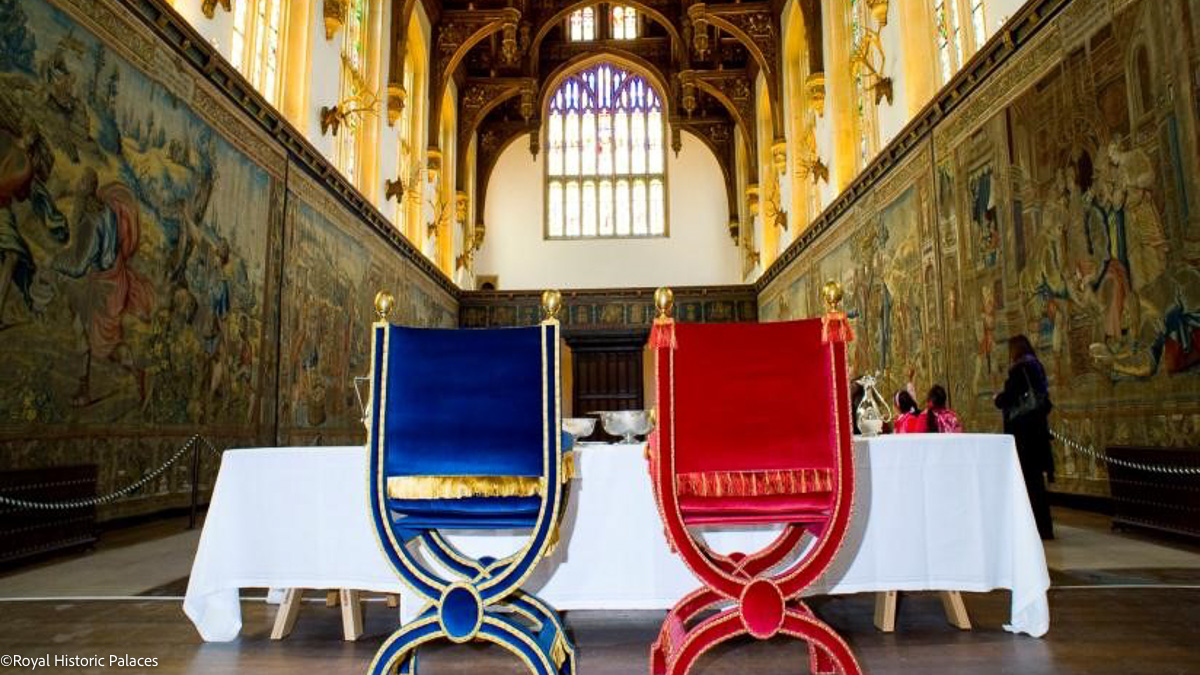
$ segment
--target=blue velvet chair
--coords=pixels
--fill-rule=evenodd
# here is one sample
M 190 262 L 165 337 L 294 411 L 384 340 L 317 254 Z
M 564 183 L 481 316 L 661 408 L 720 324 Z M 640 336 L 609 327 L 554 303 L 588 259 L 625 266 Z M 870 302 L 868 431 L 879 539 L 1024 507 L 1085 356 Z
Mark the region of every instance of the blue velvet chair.
M 371 675 L 416 673 L 417 647 L 432 640 L 495 642 L 514 654 L 536 675 L 574 675 L 574 649 L 554 608 L 519 587 L 556 542 L 570 472 L 570 437 L 561 433 L 559 327 L 556 315 L 562 299 L 554 290 L 542 296 L 548 319 L 535 327 L 480 330 L 417 329 L 392 326 L 384 320 L 393 300 L 383 292 L 375 300 L 380 321 L 373 325 L 370 405 L 368 415 L 371 513 L 382 549 L 401 578 L 428 602 L 418 615 L 385 640 L 371 664 Z M 531 531 L 526 546 L 510 557 L 472 559 L 454 548 L 441 534 L 451 529 Z M 427 568 L 415 550 L 422 546 L 450 575 Z

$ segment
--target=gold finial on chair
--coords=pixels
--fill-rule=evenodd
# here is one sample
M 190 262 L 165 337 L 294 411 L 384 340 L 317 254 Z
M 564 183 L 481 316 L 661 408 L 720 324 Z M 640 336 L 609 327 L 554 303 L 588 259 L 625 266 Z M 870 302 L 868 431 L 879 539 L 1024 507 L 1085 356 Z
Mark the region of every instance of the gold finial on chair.
M 544 291 L 541 297 L 541 305 L 544 316 L 544 321 L 557 321 L 560 312 L 562 308 L 562 297 L 561 292 L 555 289 L 549 289 Z
M 832 342 L 843 343 L 853 341 L 854 336 L 847 313 L 840 308 L 844 293 L 841 284 L 831 279 L 824 284 L 821 289 L 821 296 L 826 308 L 825 314 L 822 318 L 822 342 L 827 344 Z
M 376 295 L 374 301 L 374 306 L 377 317 L 379 321 L 387 321 L 395 305 L 395 299 L 393 295 L 387 291 L 381 290 Z
M 843 290 L 841 285 L 836 281 L 831 279 L 824 284 L 821 290 L 821 296 L 826 308 L 827 312 L 833 312 L 838 310 L 843 298 Z
M 654 294 L 654 303 L 658 319 L 670 319 L 673 312 L 674 299 L 673 292 L 669 287 L 659 287 Z

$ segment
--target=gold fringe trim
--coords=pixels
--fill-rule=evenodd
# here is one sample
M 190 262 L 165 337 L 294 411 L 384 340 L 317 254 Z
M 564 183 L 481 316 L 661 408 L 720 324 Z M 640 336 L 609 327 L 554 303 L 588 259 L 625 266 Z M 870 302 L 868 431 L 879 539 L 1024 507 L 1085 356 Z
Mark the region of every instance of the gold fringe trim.
M 700 472 L 679 474 L 675 479 L 679 496 L 710 497 L 737 497 L 795 495 L 831 491 L 833 483 L 831 469 L 792 469 L 794 470 Z
M 565 451 L 563 454 L 563 464 L 561 474 L 562 482 L 564 483 L 578 477 L 577 466 L 575 456 L 575 451 Z
M 544 493 L 544 478 L 539 476 L 473 476 L 437 475 L 433 476 L 392 476 L 387 479 L 387 494 L 390 499 L 458 499 L 474 497 L 524 497 L 539 496 Z M 576 464 L 573 452 L 564 452 L 561 476 L 564 483 L 576 477 Z
M 543 491 L 543 478 L 535 476 L 392 476 L 387 479 L 388 497 L 392 499 L 456 499 L 474 497 L 520 497 L 539 496 Z
M 566 645 L 561 631 L 558 631 L 551 648 L 550 656 L 555 666 L 556 670 L 560 669 L 567 658 Z

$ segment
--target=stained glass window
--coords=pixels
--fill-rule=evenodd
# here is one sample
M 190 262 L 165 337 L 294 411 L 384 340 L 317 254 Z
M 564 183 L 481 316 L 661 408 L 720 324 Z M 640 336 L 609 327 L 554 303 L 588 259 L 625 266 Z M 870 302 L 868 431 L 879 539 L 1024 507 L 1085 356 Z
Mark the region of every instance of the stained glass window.
M 278 95 L 280 87 L 280 60 L 281 36 L 286 15 L 285 0 L 233 0 L 233 32 L 231 42 L 231 61 L 269 103 L 278 104 Z
M 875 109 L 866 68 L 856 66 L 853 70 L 853 80 L 856 122 L 858 161 L 860 168 L 865 167 L 873 155 L 873 130 Z M 868 50 L 864 49 L 863 41 L 867 38 L 865 22 L 868 18 L 869 9 L 865 0 L 850 0 L 850 25 L 854 52 L 860 52 L 869 58 Z
M 612 5 L 610 12 L 611 38 L 619 40 L 633 39 L 638 37 L 637 9 L 620 5 Z
M 935 34 L 934 38 L 938 53 L 939 71 L 943 83 L 948 82 L 972 54 L 983 46 L 988 37 L 986 18 L 986 0 L 933 0 Z
M 418 103 L 418 96 L 414 88 L 414 76 L 415 63 L 411 53 L 406 52 L 404 60 L 404 68 L 402 85 L 406 94 L 405 102 L 396 124 L 399 140 L 399 174 L 402 180 L 409 181 L 414 154 L 413 141 L 414 137 L 413 128 L 413 107 Z M 397 199 L 395 225 L 403 232 L 407 233 L 407 209 L 405 199 Z
M 549 107 L 546 160 L 547 186 L 546 231 L 549 238 L 575 238 L 664 236 L 666 232 L 665 126 L 660 95 L 643 77 L 612 64 L 601 63 L 567 77 L 553 94 Z
M 368 94 L 366 82 L 367 50 L 367 35 L 369 0 L 350 0 L 346 17 L 342 53 L 341 92 L 340 101 L 356 100 Z M 337 164 L 350 182 L 357 185 L 360 126 L 361 115 L 345 121 L 339 130 L 337 137 Z
M 962 47 L 958 16 L 957 0 L 934 0 L 934 12 L 936 39 L 936 44 L 940 63 L 943 82 L 948 82 L 960 66 L 962 62 Z
M 971 11 L 972 27 L 975 47 L 977 49 L 985 43 L 987 39 L 987 33 L 984 10 L 984 0 L 971 0 Z
M 591 7 L 586 7 L 575 11 L 570 14 L 568 20 L 568 25 L 569 37 L 571 41 L 589 41 L 595 39 L 595 8 Z

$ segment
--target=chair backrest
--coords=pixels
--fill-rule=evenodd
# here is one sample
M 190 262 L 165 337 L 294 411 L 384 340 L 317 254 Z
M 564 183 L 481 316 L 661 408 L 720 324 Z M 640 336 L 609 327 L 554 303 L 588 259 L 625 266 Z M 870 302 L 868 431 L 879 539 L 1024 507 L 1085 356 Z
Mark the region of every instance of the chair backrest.
M 553 456 L 560 423 L 556 386 L 559 376 L 556 349 L 559 328 L 555 325 L 499 329 L 419 329 L 377 324 L 373 384 L 372 442 L 383 444 L 383 473 L 388 476 L 543 476 L 548 456 Z
M 844 371 L 840 388 L 834 349 L 822 341 L 822 321 L 818 320 L 748 324 L 675 324 L 677 346 L 673 355 L 673 410 L 674 460 L 677 474 L 781 471 L 803 469 L 835 469 L 840 435 L 850 430 L 841 428 L 849 418 L 837 391 L 845 392 Z

